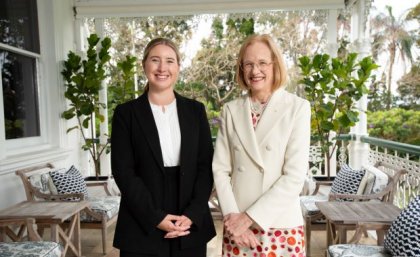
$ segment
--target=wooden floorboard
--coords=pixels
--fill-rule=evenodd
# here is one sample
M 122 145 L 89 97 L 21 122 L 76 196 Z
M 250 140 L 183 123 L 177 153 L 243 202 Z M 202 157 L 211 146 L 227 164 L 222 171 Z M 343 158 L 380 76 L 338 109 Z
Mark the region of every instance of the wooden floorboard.
M 101 235 L 100 230 L 90 229 L 83 229 L 82 236 L 82 252 L 83 256 L 88 257 L 104 257 L 102 253 L 101 239 Z M 312 234 L 312 243 L 311 241 L 312 249 L 312 257 L 325 257 L 326 241 L 326 236 L 325 231 L 314 231 Z M 220 220 L 216 220 L 215 223 L 216 224 L 217 236 L 210 241 L 207 248 L 207 257 L 221 257 L 222 227 L 222 223 Z M 115 226 L 111 226 L 108 230 L 108 253 L 105 257 L 119 257 L 119 250 L 112 247 L 112 238 L 113 240 Z M 361 243 L 370 244 L 375 244 L 376 242 L 373 238 L 369 237 L 370 238 L 362 238 Z M 352 232 L 348 232 L 348 238 L 351 238 Z

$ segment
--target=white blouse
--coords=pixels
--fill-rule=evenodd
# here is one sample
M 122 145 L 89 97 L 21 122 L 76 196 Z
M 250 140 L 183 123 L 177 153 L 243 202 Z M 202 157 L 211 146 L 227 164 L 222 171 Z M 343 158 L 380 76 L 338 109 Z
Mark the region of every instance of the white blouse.
M 166 106 L 161 106 L 150 103 L 151 108 L 158 131 L 159 139 L 163 157 L 164 167 L 180 166 L 180 159 L 181 137 L 180 129 L 177 111 L 176 98 L 173 102 Z M 161 108 L 163 107 L 165 111 Z

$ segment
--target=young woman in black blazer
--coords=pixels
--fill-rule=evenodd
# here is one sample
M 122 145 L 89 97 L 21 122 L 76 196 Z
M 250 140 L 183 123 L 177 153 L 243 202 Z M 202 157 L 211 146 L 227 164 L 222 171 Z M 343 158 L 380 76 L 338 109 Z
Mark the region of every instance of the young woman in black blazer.
M 211 167 L 213 151 L 211 136 L 204 105 L 198 102 L 181 96 L 175 92 L 173 88 L 177 80 L 180 68 L 180 54 L 175 44 L 168 39 L 156 38 L 146 46 L 142 62 L 148 82 L 144 94 L 134 100 L 117 106 L 114 113 L 112 126 L 111 151 L 112 173 L 121 192 L 121 202 L 114 240 L 114 246 L 120 249 L 120 257 L 144 257 L 148 256 L 171 257 L 206 257 L 206 243 L 216 235 L 208 204 L 213 182 Z

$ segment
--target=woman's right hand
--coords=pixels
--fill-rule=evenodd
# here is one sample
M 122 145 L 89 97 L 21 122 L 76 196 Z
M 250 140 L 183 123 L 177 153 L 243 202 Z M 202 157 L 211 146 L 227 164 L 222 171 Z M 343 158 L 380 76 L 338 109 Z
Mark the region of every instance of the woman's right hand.
M 230 239 L 234 241 L 238 246 L 243 247 L 255 248 L 260 245 L 260 243 L 254 234 L 250 229 L 247 229 L 242 235 L 238 236 L 231 236 Z
M 169 232 L 165 235 L 165 238 L 175 238 L 181 236 L 185 236 L 189 234 L 189 230 L 190 226 L 182 225 L 176 225 L 175 223 L 178 221 L 182 221 L 184 218 L 181 216 L 173 215 L 169 214 L 165 216 L 165 218 L 159 223 L 160 224 L 156 227 L 163 231 Z

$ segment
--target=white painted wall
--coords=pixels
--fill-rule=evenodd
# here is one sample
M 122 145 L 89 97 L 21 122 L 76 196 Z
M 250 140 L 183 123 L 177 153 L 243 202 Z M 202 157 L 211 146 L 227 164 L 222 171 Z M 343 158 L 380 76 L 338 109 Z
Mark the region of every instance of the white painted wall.
M 22 183 L 14 171 L 20 169 L 46 162 L 50 162 L 59 167 L 65 167 L 74 164 L 81 166 L 78 162 L 80 153 L 79 136 L 76 132 L 66 134 L 67 127 L 71 126 L 74 121 L 67 122 L 59 116 L 63 110 L 65 110 L 64 87 L 63 80 L 60 72 L 62 68 L 62 62 L 66 56 L 68 51 L 74 48 L 74 25 L 73 0 L 62 0 L 58 1 L 48 0 L 38 0 L 38 13 L 41 53 L 41 57 L 39 63 L 39 82 L 40 102 L 42 131 L 43 135 L 41 144 L 29 148 L 23 146 L 13 152 L 3 151 L 2 158 L 0 158 L 0 209 L 2 209 L 26 199 Z M 0 148 L 6 149 L 3 144 Z

